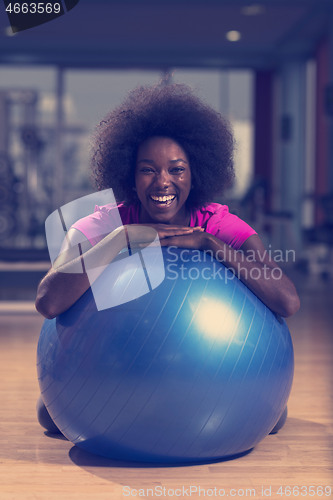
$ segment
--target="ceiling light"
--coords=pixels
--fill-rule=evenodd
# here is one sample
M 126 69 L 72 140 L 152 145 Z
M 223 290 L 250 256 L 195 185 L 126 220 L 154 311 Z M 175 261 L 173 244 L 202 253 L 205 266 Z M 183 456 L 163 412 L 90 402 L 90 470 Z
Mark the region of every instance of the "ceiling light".
M 12 27 L 8 26 L 3 30 L 5 35 L 6 36 L 11 37 L 16 35 L 15 31 L 14 33 Z
M 265 10 L 265 7 L 259 4 L 253 4 L 246 6 L 241 9 L 241 13 L 244 15 L 251 16 L 263 14 Z
M 227 32 L 225 36 L 226 36 L 227 40 L 231 42 L 236 42 L 240 40 L 241 38 L 241 34 L 239 31 L 235 30 L 231 30 Z

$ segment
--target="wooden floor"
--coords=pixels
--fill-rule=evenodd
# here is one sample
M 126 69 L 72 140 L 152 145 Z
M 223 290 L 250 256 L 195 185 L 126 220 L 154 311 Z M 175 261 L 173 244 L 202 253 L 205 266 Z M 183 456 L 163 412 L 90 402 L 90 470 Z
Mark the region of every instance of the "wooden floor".
M 299 497 L 312 499 L 333 498 L 333 493 L 327 494 L 320 487 L 333 486 L 332 422 L 332 387 L 333 335 L 332 327 L 333 301 L 328 292 L 333 292 L 333 284 L 313 281 L 303 277 L 298 281 L 303 305 L 301 311 L 288 321 L 294 340 L 296 369 L 293 388 L 289 403 L 289 417 L 285 426 L 277 435 L 268 436 L 249 454 L 235 460 L 210 464 L 181 467 L 157 467 L 108 461 L 82 452 L 66 440 L 45 435 L 35 419 L 35 402 L 39 393 L 35 366 L 36 346 L 42 319 L 25 305 L 21 310 L 0 308 L 0 399 L 0 500 L 93 499 L 113 500 L 136 497 L 141 498 L 220 498 L 224 495 L 235 498 L 269 498 L 278 499 Z M 289 487 L 299 486 L 292 492 Z

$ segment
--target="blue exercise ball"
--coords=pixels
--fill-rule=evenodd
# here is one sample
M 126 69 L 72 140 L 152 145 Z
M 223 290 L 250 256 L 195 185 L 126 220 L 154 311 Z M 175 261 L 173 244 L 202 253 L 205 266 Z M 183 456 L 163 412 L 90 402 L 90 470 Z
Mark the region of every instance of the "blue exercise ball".
M 270 311 L 254 294 L 223 265 L 204 252 L 168 247 L 163 249 L 165 277 L 161 284 L 142 296 L 114 307 L 98 311 L 90 288 L 68 311 L 51 320 L 45 320 L 39 339 L 37 357 L 38 374 L 42 398 L 52 418 L 63 434 L 77 446 L 87 451 L 114 459 L 166 463 L 207 461 L 231 456 L 251 449 L 270 432 L 284 411 L 291 388 L 294 368 L 291 336 L 284 320 Z M 137 261 L 126 266 L 138 266 Z M 118 280 L 113 285 L 117 292 Z

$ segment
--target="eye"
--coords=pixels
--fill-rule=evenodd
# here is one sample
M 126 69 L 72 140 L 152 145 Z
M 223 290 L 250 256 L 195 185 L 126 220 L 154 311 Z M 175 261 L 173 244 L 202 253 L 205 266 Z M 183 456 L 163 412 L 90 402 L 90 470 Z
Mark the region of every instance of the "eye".
M 178 174 L 178 175 L 183 173 L 185 169 L 185 168 L 180 166 L 178 167 L 172 167 L 170 170 L 170 172 L 174 174 Z
M 140 167 L 139 172 L 145 174 L 155 173 L 154 172 L 154 171 L 152 167 L 148 167 L 148 166 L 146 167 Z

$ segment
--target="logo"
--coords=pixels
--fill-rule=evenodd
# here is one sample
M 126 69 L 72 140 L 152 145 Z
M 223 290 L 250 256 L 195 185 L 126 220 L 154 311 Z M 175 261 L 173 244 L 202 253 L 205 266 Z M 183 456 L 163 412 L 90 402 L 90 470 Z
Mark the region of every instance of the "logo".
M 47 244 L 51 262 L 55 268 L 61 265 L 61 272 L 76 273 L 83 273 L 87 274 L 97 309 L 103 310 L 128 302 L 148 293 L 159 285 L 164 279 L 165 275 L 164 262 L 158 234 L 153 228 L 144 226 L 138 228 L 145 236 L 143 245 L 139 246 L 130 232 L 124 229 L 112 188 L 103 191 L 82 197 L 63 206 L 49 215 L 45 223 L 45 229 Z M 100 253 L 94 251 L 85 253 L 87 249 L 98 244 L 106 235 L 110 238 L 107 251 L 102 254 L 103 260 Z M 118 232 L 116 258 L 107 263 L 107 252 L 111 251 L 113 243 L 109 235 L 114 234 Z M 74 223 L 80 220 L 78 228 L 70 238 L 68 231 Z M 102 207 L 93 215 L 96 206 Z M 80 219 L 91 216 L 84 221 Z M 149 230 L 147 239 L 147 228 Z M 82 233 L 79 228 L 83 229 Z
M 43 1 L 33 0 L 20 0 L 18 1 L 4 0 L 5 10 L 7 13 L 13 33 L 29 29 L 53 20 L 63 15 L 68 11 L 74 8 L 79 2 L 79 0 L 47 0 Z

